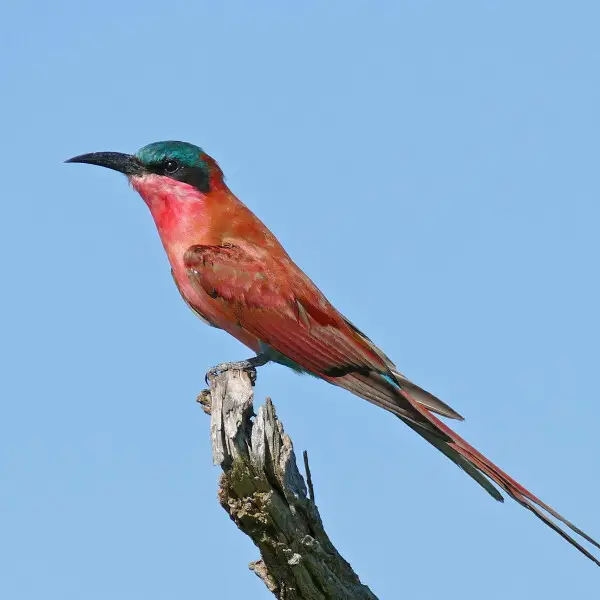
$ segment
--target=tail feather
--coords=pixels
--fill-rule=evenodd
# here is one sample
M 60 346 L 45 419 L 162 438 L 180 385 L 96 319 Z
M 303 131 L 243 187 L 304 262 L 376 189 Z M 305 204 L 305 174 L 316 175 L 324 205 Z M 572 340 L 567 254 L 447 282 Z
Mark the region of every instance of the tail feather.
M 491 483 L 488 481 L 486 486 L 482 481 L 483 475 L 496 484 L 518 503 L 528 509 L 547 525 L 597 565 L 600 566 L 600 560 L 592 554 L 564 529 L 546 515 L 542 510 L 564 524 L 569 529 L 600 550 L 600 544 L 553 509 L 508 475 L 432 414 L 409 394 L 402 389 L 401 394 L 426 421 L 427 425 L 417 424 L 412 420 L 408 425 L 462 468 L 493 496 L 497 498 L 490 490 Z M 465 469 L 465 463 L 471 468 Z
M 464 471 L 473 479 L 495 499 L 500 502 L 504 502 L 504 498 L 492 483 L 481 471 L 465 458 L 445 440 L 428 431 L 408 420 L 402 419 L 405 424 L 406 424 L 417 433 L 441 452 Z
M 389 376 L 382 373 L 358 371 L 335 377 L 320 375 L 323 379 L 344 388 L 378 406 L 383 408 L 394 414 L 463 470 L 495 499 L 502 502 L 503 498 L 496 486 L 502 489 L 512 498 L 527 509 L 597 565 L 600 566 L 600 560 L 579 543 L 572 535 L 551 519 L 548 515 L 565 525 L 564 526 L 600 550 L 600 544 L 553 509 L 508 475 L 462 438 L 432 413 L 436 412 L 444 416 L 463 419 L 447 405 L 395 371 L 390 370 Z

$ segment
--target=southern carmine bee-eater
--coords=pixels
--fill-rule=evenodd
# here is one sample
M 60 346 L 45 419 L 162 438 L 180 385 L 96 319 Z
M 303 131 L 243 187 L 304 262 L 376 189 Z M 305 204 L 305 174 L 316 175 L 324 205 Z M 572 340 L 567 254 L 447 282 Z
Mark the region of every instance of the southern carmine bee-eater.
M 437 416 L 461 420 L 462 416 L 445 403 L 401 374 L 394 363 L 360 330 L 334 307 L 317 287 L 292 260 L 270 230 L 229 190 L 219 165 L 199 147 L 186 142 L 166 141 L 149 144 L 133 155 L 114 152 L 95 152 L 74 157 L 66 162 L 98 165 L 124 173 L 149 208 L 171 265 L 173 278 L 184 300 L 203 321 L 229 333 L 251 349 L 256 355 L 249 360 L 219 365 L 208 373 L 231 368 L 250 370 L 271 361 L 311 374 L 343 388 L 392 413 L 461 468 L 496 500 L 504 500 L 495 485 L 535 515 L 600 567 L 600 560 L 580 544 L 567 529 L 600 549 L 599 544 L 518 483 L 460 437 Z

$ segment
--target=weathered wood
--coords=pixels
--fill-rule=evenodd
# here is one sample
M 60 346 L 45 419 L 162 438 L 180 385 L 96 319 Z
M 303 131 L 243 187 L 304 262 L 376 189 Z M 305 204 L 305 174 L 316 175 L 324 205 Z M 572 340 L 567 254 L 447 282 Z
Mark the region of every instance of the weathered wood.
M 252 380 L 246 372 L 228 371 L 211 378 L 210 390 L 206 390 L 197 398 L 211 418 L 210 430 L 214 463 L 222 467 L 218 496 L 219 501 L 236 525 L 251 538 L 260 551 L 261 559 L 250 564 L 250 568 L 279 600 L 378 600 L 368 587 L 362 584 L 348 562 L 340 555 L 326 534 L 317 508 L 313 501 L 314 491 L 308 496 L 305 482 L 297 467 L 292 442 L 277 418 L 274 406 L 269 397 L 254 418 Z

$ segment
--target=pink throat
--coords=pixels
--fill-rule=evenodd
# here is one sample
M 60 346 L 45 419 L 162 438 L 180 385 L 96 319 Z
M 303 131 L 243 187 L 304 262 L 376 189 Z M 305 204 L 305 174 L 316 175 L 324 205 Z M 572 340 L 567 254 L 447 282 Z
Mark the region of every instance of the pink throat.
M 206 196 L 194 187 L 167 177 L 152 174 L 139 177 L 132 177 L 130 180 L 133 187 L 140 195 L 150 210 L 163 241 L 167 238 L 178 237 L 185 234 L 194 223 L 197 225 L 206 203 Z

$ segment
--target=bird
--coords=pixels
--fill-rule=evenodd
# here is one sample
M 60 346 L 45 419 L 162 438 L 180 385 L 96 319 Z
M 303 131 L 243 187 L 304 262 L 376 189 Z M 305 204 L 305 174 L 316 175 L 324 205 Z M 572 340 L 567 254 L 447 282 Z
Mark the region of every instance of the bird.
M 208 325 L 224 330 L 253 351 L 254 355 L 246 360 L 220 364 L 208 371 L 207 378 L 232 368 L 254 372 L 256 367 L 272 362 L 309 374 L 345 389 L 394 415 L 458 466 L 497 501 L 503 501 L 501 490 L 532 513 L 598 566 L 600 560 L 583 545 L 583 540 L 600 550 L 600 544 L 508 475 L 451 429 L 442 419 L 463 420 L 462 416 L 447 404 L 402 374 L 391 359 L 361 330 L 335 308 L 315 284 L 291 258 L 272 232 L 230 189 L 216 160 L 195 144 L 179 141 L 164 141 L 147 144 L 134 154 L 115 152 L 94 152 L 76 156 L 66 161 L 101 166 L 124 174 L 150 210 L 171 267 L 172 276 L 183 299 L 195 314 Z

